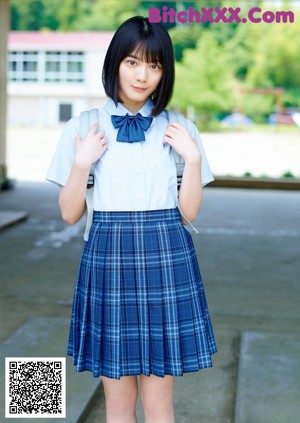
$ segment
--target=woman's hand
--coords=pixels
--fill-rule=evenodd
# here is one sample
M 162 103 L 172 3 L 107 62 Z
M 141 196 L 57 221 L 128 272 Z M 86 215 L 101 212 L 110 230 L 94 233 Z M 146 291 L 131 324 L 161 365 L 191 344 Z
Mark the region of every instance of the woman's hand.
M 92 165 L 94 163 L 104 154 L 108 147 L 104 131 L 96 133 L 98 124 L 94 124 L 84 139 L 82 140 L 79 134 L 77 134 L 75 142 L 75 157 L 69 178 L 65 186 L 62 187 L 60 191 L 59 200 L 60 207 L 63 219 L 70 224 L 76 223 L 82 216 L 85 210 L 85 202 L 88 176 Z
M 176 122 L 171 122 L 168 126 L 165 135 L 163 139 L 163 143 L 171 145 L 174 149 L 184 160 L 186 164 L 191 163 L 197 163 L 201 162 L 201 154 L 197 144 L 191 136 L 186 128 Z
M 90 168 L 104 153 L 108 147 L 107 143 L 107 139 L 104 131 L 100 131 L 96 133 L 98 126 L 97 122 L 91 128 L 86 137 L 82 140 L 78 133 L 75 140 L 75 162 L 79 167 L 91 169 Z

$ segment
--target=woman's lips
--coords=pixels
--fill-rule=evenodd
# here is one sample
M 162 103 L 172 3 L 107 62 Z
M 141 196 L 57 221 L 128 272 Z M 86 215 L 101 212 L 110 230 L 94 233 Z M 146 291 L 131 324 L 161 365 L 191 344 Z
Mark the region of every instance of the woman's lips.
M 141 93 L 146 91 L 147 89 L 143 87 L 133 86 L 132 87 L 133 89 L 139 92 L 141 92 Z

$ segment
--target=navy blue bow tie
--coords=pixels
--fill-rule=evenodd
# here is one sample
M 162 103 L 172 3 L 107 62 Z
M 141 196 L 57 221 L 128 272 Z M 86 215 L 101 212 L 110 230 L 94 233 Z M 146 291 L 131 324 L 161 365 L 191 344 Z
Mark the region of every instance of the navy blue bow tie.
M 127 142 L 132 143 L 134 142 L 145 141 L 145 136 L 144 131 L 148 130 L 152 122 L 153 118 L 151 117 L 144 117 L 139 113 L 133 116 L 128 114 L 124 116 L 114 115 L 111 116 L 112 123 L 115 128 L 120 128 L 117 135 L 117 141 L 122 142 Z

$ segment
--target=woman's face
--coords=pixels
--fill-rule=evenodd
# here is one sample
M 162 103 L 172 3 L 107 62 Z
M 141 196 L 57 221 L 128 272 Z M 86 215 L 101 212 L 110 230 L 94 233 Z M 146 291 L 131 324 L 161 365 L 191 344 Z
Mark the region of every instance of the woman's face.
M 145 103 L 158 86 L 161 80 L 163 73 L 162 65 L 159 63 L 146 63 L 143 59 L 133 52 L 132 54 L 124 58 L 119 67 L 119 95 L 125 107 L 133 114 L 137 112 Z

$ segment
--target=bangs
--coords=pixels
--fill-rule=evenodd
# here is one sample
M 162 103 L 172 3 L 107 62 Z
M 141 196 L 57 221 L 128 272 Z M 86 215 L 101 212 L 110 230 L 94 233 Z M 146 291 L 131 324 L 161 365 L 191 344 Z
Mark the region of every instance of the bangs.
M 143 61 L 147 63 L 159 63 L 163 65 L 163 59 L 162 48 L 154 37 L 148 37 L 139 41 L 139 43 L 131 49 L 129 55 L 136 57 L 138 59 Z

